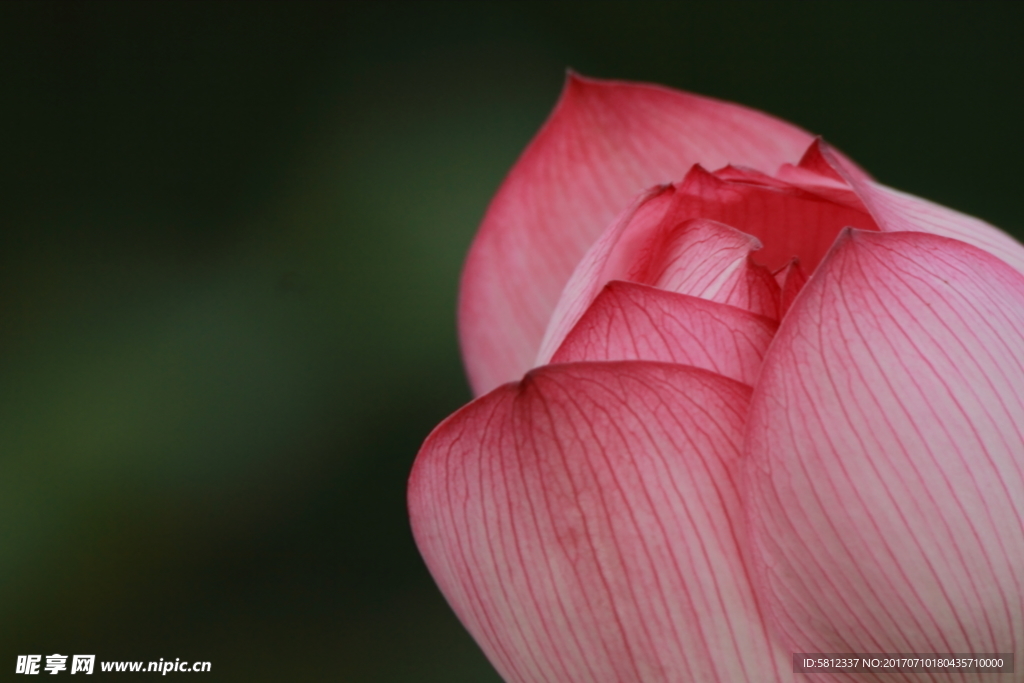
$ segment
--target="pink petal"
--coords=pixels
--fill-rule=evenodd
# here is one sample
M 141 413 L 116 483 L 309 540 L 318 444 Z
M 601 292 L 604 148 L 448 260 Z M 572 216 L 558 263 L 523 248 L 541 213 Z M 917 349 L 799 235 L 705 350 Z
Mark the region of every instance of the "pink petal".
M 861 212 L 866 212 L 865 206 L 853 190 L 832 166 L 822 158 L 818 151 L 820 142 L 816 139 L 804 154 L 799 165 L 782 164 L 774 176 L 752 169 L 732 166 L 728 166 L 713 172 L 714 177 L 734 183 L 744 183 L 786 191 L 801 190 L 832 202 L 843 205 Z
M 794 257 L 798 257 L 807 272 L 813 272 L 841 229 L 850 226 L 868 230 L 878 229 L 875 222 L 863 209 L 830 200 L 820 194 L 821 185 L 812 185 L 809 191 L 799 186 L 779 188 L 745 182 L 727 181 L 698 167 L 692 169 L 678 189 L 679 195 L 677 213 L 721 222 L 756 237 L 765 247 L 754 256 L 757 261 L 772 270 L 783 267 Z
M 743 181 L 724 180 L 695 165 L 681 184 L 649 190 L 612 224 L 585 255 L 563 291 L 544 336 L 535 364 L 543 364 L 548 360 L 606 282 L 613 279 L 625 279 L 746 308 L 757 314 L 778 318 L 777 288 L 769 273 L 754 266 L 761 264 L 772 269 L 782 268 L 795 257 L 811 273 L 843 227 L 877 228 L 872 218 L 864 211 L 837 203 L 796 187 L 781 188 Z M 725 170 L 733 178 L 745 173 L 740 169 Z M 692 288 L 691 283 L 710 288 L 706 292 Z M 728 282 L 736 291 L 718 286 Z M 748 263 L 747 254 L 757 263 Z
M 822 154 L 834 168 L 839 169 L 856 192 L 883 232 L 913 231 L 929 233 L 962 241 L 982 249 L 998 257 L 1019 271 L 1024 273 L 1024 246 L 1006 233 L 982 220 L 929 201 L 880 184 L 868 178 L 849 171 L 845 160 L 828 147 L 822 147 Z
M 623 275 L 632 281 L 670 291 L 736 306 L 773 319 L 778 317 L 778 287 L 769 271 L 752 260 L 752 254 L 763 246 L 757 239 L 721 223 L 700 219 L 692 219 L 679 224 L 664 223 Z M 621 251 L 612 258 L 623 255 Z
M 791 184 L 786 181 L 757 170 L 744 167 L 740 167 L 729 165 L 713 172 L 713 175 L 719 179 L 731 182 L 744 183 L 785 190 L 790 188 Z M 790 167 L 790 164 L 784 164 L 783 167 Z
M 776 173 L 776 182 L 783 182 L 832 201 L 862 211 L 866 211 L 865 205 L 845 178 L 856 177 L 870 183 L 872 178 L 848 161 L 840 172 L 833 164 L 842 164 L 841 159 L 837 158 L 830 162 L 823 152 L 824 144 L 820 139 L 816 139 L 805 152 L 798 165 L 783 164 Z
M 561 98 L 552 115 L 513 168 L 490 205 L 464 268 L 460 303 L 460 336 L 472 387 L 480 394 L 504 382 L 518 378 L 532 365 L 549 317 L 569 276 L 589 246 L 638 192 L 652 185 L 679 179 L 697 162 L 713 168 L 732 163 L 773 172 L 781 163 L 798 159 L 813 137 L 796 127 L 762 113 L 736 105 L 652 85 L 593 80 L 570 74 Z
M 780 316 L 784 316 L 792 304 L 796 296 L 801 290 L 806 282 L 808 277 L 803 270 L 798 259 L 794 258 L 786 267 L 775 274 L 776 279 L 780 287 Z
M 843 167 L 841 160 L 833 157 L 831 147 L 825 144 L 821 138 L 816 138 L 804 153 L 799 162 L 797 168 L 790 170 L 813 174 L 817 177 L 830 180 L 843 186 L 850 186 L 850 180 L 870 180 L 870 176 L 856 168 Z
M 552 358 L 553 363 L 592 360 L 654 360 L 703 368 L 749 385 L 755 382 L 764 353 L 778 326 L 773 320 L 736 307 L 627 282 L 613 281 L 607 284 Z
M 567 285 L 543 340 L 536 364 L 546 363 L 607 282 L 619 279 L 651 285 L 662 289 L 739 307 L 773 319 L 778 318 L 779 288 L 768 270 L 752 261 L 751 253 L 762 246 L 757 239 L 720 223 L 700 219 L 684 220 L 689 205 L 673 186 L 654 191 L 631 212 L 610 228 L 586 255 Z
M 783 321 L 767 355 L 752 401 L 747 442 L 749 498 L 760 597 L 769 606 L 774 622 L 795 652 L 984 653 L 1023 651 L 1024 645 L 1024 277 L 990 254 L 958 241 L 920 233 L 876 233 L 848 231 L 812 278 Z M 890 679 L 921 681 L 918 673 Z
M 410 481 L 409 500 L 413 531 L 423 557 L 446 598 L 502 676 L 509 682 L 592 683 L 627 681 L 790 681 L 790 657 L 768 641 L 741 557 L 743 515 L 733 477 L 749 393 L 746 386 L 694 368 L 653 362 L 557 364 L 531 371 L 521 383 L 505 385 L 456 413 L 429 437 L 418 456 Z

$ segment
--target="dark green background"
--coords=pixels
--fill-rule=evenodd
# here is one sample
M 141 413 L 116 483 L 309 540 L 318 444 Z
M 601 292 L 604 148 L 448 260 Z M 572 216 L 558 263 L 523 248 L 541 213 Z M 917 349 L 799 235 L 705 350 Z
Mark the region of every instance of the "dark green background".
M 432 426 L 468 399 L 455 339 L 454 308 L 460 263 L 491 194 L 557 98 L 567 65 L 593 76 L 655 81 L 759 107 L 822 134 L 888 184 L 946 203 L 1018 233 L 1023 229 L 1024 6 L 1013 3 L 689 3 L 0 4 L 0 671 L 12 675 L 16 654 L 95 653 L 102 659 L 199 659 L 213 662 L 212 681 L 496 682 L 497 678 L 436 591 L 412 544 L 404 509 L 404 482 L 416 450 Z

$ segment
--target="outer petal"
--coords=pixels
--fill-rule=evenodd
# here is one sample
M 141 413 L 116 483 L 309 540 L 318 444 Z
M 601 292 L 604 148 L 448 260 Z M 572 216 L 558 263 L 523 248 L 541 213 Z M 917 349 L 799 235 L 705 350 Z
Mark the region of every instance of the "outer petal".
M 961 242 L 919 233 L 864 233 L 849 230 L 809 282 L 783 322 L 768 353 L 752 402 L 747 443 L 749 502 L 761 592 L 781 633 L 796 652 L 982 653 L 1023 651 L 1024 627 L 1024 277 L 989 254 Z M 929 680 L 921 674 L 905 674 L 905 680 Z
M 517 379 L 531 366 L 550 315 L 569 276 L 586 250 L 624 207 L 643 188 L 681 178 L 695 162 L 712 168 L 734 163 L 773 172 L 781 163 L 798 159 L 813 137 L 793 125 L 744 107 L 657 86 L 587 79 L 570 74 L 561 98 L 552 115 L 509 174 L 489 208 L 466 263 L 461 286 L 460 337 L 472 386 L 479 395 L 505 381 Z
M 740 554 L 743 518 L 733 477 L 749 389 L 742 384 L 693 368 L 655 362 L 554 364 L 530 372 L 520 384 L 505 385 L 456 413 L 430 436 L 420 452 L 410 482 L 410 508 L 416 541 L 438 585 L 499 672 L 507 681 L 562 683 L 791 680 L 789 654 L 772 647 L 767 637 Z
M 1020 272 L 1024 272 L 1024 246 L 1006 233 L 984 221 L 949 208 L 880 184 L 850 168 L 843 159 L 827 146 L 822 145 L 821 152 L 855 190 L 883 232 L 911 231 L 924 232 L 962 241 L 982 249 L 1000 258 Z
M 775 321 L 736 307 L 627 282 L 613 281 L 608 283 L 552 358 L 552 363 L 592 360 L 654 360 L 703 368 L 749 385 L 755 382 L 765 352 L 778 325 Z

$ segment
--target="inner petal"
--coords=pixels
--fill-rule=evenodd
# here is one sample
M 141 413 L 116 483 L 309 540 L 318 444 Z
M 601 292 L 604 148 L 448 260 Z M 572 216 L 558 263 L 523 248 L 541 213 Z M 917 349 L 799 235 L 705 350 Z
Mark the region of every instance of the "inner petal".
M 632 208 L 604 234 L 580 263 L 566 287 L 552 317 L 536 361 L 538 365 L 546 364 L 607 282 L 614 280 L 630 281 L 738 307 L 777 321 L 779 313 L 780 290 L 771 272 L 751 259 L 751 253 L 761 246 L 757 239 L 721 223 L 702 219 L 678 220 L 679 191 L 673 186 L 667 186 Z
M 653 234 L 648 244 L 628 271 L 625 279 L 665 290 L 739 307 L 773 319 L 778 319 L 779 287 L 767 269 L 753 262 L 751 256 L 761 245 L 755 238 L 723 224 L 697 218 L 674 226 L 667 222 Z
M 866 211 L 841 199 L 847 191 L 838 186 L 834 187 L 836 197 L 824 196 L 833 183 L 810 184 L 781 187 L 740 180 L 734 168 L 725 176 L 738 179 L 729 180 L 712 174 L 695 165 L 680 185 L 672 213 L 680 219 L 698 217 L 719 221 L 758 238 L 765 246 L 753 256 L 756 261 L 773 271 L 783 267 L 794 257 L 799 259 L 805 272 L 812 273 L 841 230 L 846 226 L 877 232 L 878 226 Z
M 802 289 L 808 278 L 801 267 L 798 259 L 794 258 L 785 267 L 773 273 L 781 291 L 780 300 L 780 318 L 787 312 L 796 296 Z
M 749 385 L 754 385 L 765 352 L 777 328 L 777 322 L 736 307 L 628 282 L 613 281 L 607 284 L 552 358 L 552 363 L 587 361 L 648 360 L 688 365 L 708 370 Z

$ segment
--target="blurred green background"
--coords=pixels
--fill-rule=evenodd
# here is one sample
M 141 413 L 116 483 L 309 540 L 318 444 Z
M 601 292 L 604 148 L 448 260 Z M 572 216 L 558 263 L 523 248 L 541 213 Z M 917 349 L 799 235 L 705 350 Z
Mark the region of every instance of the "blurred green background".
M 95 653 L 100 660 L 209 659 L 217 681 L 493 682 L 499 680 L 439 596 L 412 543 L 404 507 L 404 482 L 419 444 L 433 426 L 469 398 L 456 347 L 454 308 L 461 261 L 493 190 L 555 103 L 567 65 L 589 75 L 660 82 L 764 109 L 823 135 L 886 183 L 964 210 L 1021 235 L 1024 143 L 1024 6 L 1013 3 L 300 3 L 6 3 L 0 7 L 0 669 L 12 677 L 16 654 Z

